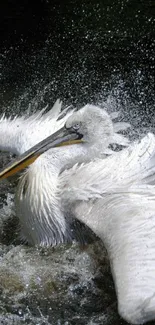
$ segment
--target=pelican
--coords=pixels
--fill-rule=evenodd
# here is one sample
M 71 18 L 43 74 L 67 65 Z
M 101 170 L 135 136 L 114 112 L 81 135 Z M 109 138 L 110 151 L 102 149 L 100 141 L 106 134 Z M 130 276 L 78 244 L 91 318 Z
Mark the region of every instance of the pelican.
M 111 117 L 105 110 L 93 105 L 87 105 L 74 114 L 82 120 L 84 117 L 88 125 L 93 123 L 93 128 L 89 135 L 87 143 L 80 145 L 77 135 L 74 134 L 75 138 L 73 142 L 73 134 L 66 134 L 66 141 L 69 141 L 71 136 L 74 146 L 74 156 L 70 150 L 70 146 L 66 146 L 62 149 L 58 148 L 48 152 L 41 156 L 35 161 L 37 153 L 31 154 L 31 147 L 42 141 L 42 148 L 44 148 L 44 137 L 45 139 L 45 150 L 47 150 L 47 141 L 46 137 L 52 135 L 52 146 L 55 146 L 59 136 L 61 142 L 62 133 L 61 128 L 72 115 L 76 109 L 71 110 L 68 106 L 65 110 L 61 111 L 62 104 L 58 99 L 54 106 L 49 112 L 45 114 L 44 110 L 29 117 L 16 117 L 13 119 L 8 119 L 3 116 L 0 122 L 0 133 L 1 137 L 0 150 L 11 151 L 19 156 L 12 167 L 12 161 L 5 174 L 1 171 L 0 177 L 6 177 L 17 171 L 28 165 L 28 159 L 30 163 L 34 162 L 20 180 L 16 194 L 16 206 L 17 214 L 20 220 L 21 232 L 20 238 L 32 245 L 45 246 L 60 244 L 72 240 L 72 231 L 67 224 L 65 219 L 59 208 L 59 197 L 57 197 L 58 175 L 63 170 L 72 166 L 77 162 L 89 161 L 95 157 L 100 157 L 104 158 L 114 152 L 107 147 L 112 143 L 128 146 L 129 142 L 127 138 L 117 132 L 129 127 L 129 123 L 113 123 L 112 119 L 117 117 L 117 113 L 112 113 Z M 28 196 L 24 195 L 26 188 L 29 184 L 31 189 Z M 25 150 L 28 154 L 25 160 Z M 38 223 L 38 231 L 35 230 Z M 41 153 L 39 148 L 38 156 Z M 61 169 L 59 167 L 61 159 Z M 53 207 L 56 208 L 53 213 Z M 52 161 L 55 166 L 52 165 Z
M 155 265 L 155 173 L 155 136 L 150 132 L 140 141 L 136 141 L 121 151 L 114 153 L 105 159 L 104 157 L 95 158 L 101 146 L 102 154 L 109 143 L 110 135 L 107 122 L 105 125 L 105 116 L 100 109 L 86 106 L 81 110 L 70 115 L 65 122 L 65 126 L 24 153 L 15 161 L 1 171 L 0 178 L 7 177 L 11 173 L 16 172 L 20 167 L 35 161 L 26 171 L 20 179 L 16 195 L 16 206 L 22 229 L 23 234 L 31 244 L 43 245 L 64 242 L 66 238 L 70 238 L 70 224 L 73 218 L 80 220 L 93 230 L 105 243 L 109 255 L 118 301 L 118 311 L 123 318 L 133 324 L 142 324 L 155 318 L 155 277 L 154 273 Z M 97 147 L 94 158 L 92 161 L 93 148 Z M 106 128 L 99 127 L 104 124 Z M 102 141 L 96 139 L 101 137 Z

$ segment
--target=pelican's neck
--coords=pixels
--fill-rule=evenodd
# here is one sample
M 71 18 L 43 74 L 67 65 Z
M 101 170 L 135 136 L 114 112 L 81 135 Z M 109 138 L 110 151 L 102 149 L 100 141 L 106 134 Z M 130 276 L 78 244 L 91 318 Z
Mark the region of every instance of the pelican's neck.
M 70 220 L 64 214 L 61 200 L 60 189 L 61 185 L 59 175 L 63 170 L 71 167 L 77 163 L 85 162 L 91 159 L 93 155 L 97 155 L 97 152 L 85 144 L 79 144 L 77 145 L 72 145 L 64 147 L 54 148 L 43 154 L 33 163 L 22 177 L 19 183 L 16 199 L 16 203 L 17 213 L 20 220 L 22 237 L 26 239 L 29 243 L 33 245 L 46 246 L 58 244 L 71 241 L 73 236 L 72 231 L 70 228 Z
M 74 145 L 64 146 L 58 148 L 54 148 L 50 150 L 42 155 L 45 160 L 50 164 L 54 171 L 54 173 L 58 173 L 58 174 L 63 170 L 70 167 L 79 162 L 80 163 L 90 158 L 90 153 L 87 147 L 83 144 L 78 144 Z
M 52 149 L 40 156 L 29 168 L 21 178 L 18 186 L 16 198 L 16 207 L 21 226 L 21 236 L 33 245 L 44 246 L 54 245 L 66 242 L 72 240 L 72 232 L 70 229 L 69 221 L 67 222 L 61 207 L 61 198 L 59 194 L 59 175 L 62 170 L 73 165 L 79 160 L 83 159 L 86 154 L 86 150 L 84 147 L 81 151 L 80 145 L 75 146 L 69 146 Z
M 64 146 L 57 148 L 53 148 L 46 152 L 41 156 L 43 160 L 47 163 L 51 165 L 51 169 L 53 169 L 54 174 L 58 174 L 63 170 L 67 168 L 71 168 L 74 164 L 80 163 L 87 162 L 95 158 L 98 158 L 103 157 L 104 150 L 108 147 L 109 143 L 102 140 L 101 142 L 95 143 L 97 142 L 93 143 L 84 142 L 79 144 L 73 145 Z

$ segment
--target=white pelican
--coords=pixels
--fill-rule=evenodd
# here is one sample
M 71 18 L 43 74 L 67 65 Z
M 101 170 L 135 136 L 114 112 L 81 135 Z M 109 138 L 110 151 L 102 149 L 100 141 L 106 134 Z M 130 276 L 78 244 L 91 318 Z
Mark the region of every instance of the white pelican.
M 19 159 L 1 172 L 0 177 L 7 176 L 11 169 L 12 174 L 22 162 L 27 163 L 30 158 L 45 152 L 29 168 L 22 177 L 17 190 L 16 203 L 18 215 L 22 226 L 22 231 L 31 244 L 40 244 L 58 242 L 62 242 L 66 236 L 70 236 L 68 227 L 73 217 L 87 224 L 104 242 L 108 251 L 118 299 L 118 309 L 120 314 L 124 319 L 133 324 L 142 324 L 155 318 L 155 203 L 155 136 L 149 132 L 140 142 L 136 142 L 127 148 L 104 159 L 97 159 L 80 164 L 76 164 L 68 169 L 66 167 L 71 159 L 71 165 L 78 159 L 84 161 L 85 155 L 92 154 L 91 142 L 97 137 L 107 135 L 107 129 L 100 128 L 102 121 L 98 110 L 86 108 L 75 113 L 68 118 L 63 129 L 58 132 L 31 149 Z M 53 148 L 47 152 L 45 150 L 66 140 L 76 139 L 82 136 L 82 143 L 58 148 Z M 63 130 L 65 135 L 63 139 Z
M 87 122 L 85 125 L 90 124 L 94 127 L 90 130 L 87 143 L 80 145 L 74 145 L 74 156 L 70 150 L 70 146 L 64 147 L 64 149 L 54 149 L 40 157 L 30 167 L 20 181 L 16 196 L 16 206 L 17 214 L 20 220 L 21 230 L 21 238 L 32 245 L 47 246 L 65 242 L 72 239 L 72 231 L 70 227 L 66 227 L 66 220 L 60 210 L 59 198 L 57 196 L 58 174 L 61 171 L 72 166 L 77 162 L 89 161 L 95 157 L 104 157 L 113 152 L 108 147 L 109 143 L 114 143 L 126 146 L 130 143 L 123 135 L 116 133 L 119 131 L 128 128 L 130 124 L 124 123 L 113 123 L 108 113 L 104 110 L 98 107 L 91 105 L 87 105 L 75 114 L 81 119 L 85 118 Z M 25 150 L 29 150 L 34 145 L 59 129 L 54 136 L 57 142 L 58 133 L 61 141 L 61 128 L 74 111 L 67 108 L 61 112 L 61 103 L 58 99 L 53 108 L 46 114 L 42 111 L 29 117 L 17 117 L 13 119 L 2 117 L 0 124 L 0 149 L 13 152 L 20 155 L 14 163 L 18 162 L 17 167 L 11 165 L 13 172 L 17 171 L 29 164 L 25 158 Z M 29 184 L 31 189 L 28 196 L 21 197 Z M 27 158 L 29 155 L 29 162 L 33 162 L 36 158 L 27 151 Z M 73 139 L 73 135 L 67 133 L 66 140 Z M 55 164 L 55 160 L 57 160 L 56 172 L 51 163 L 52 160 Z M 57 209 L 59 216 L 55 217 L 56 209 L 53 215 L 53 207 Z M 11 170 L 6 173 L 5 177 L 12 174 Z M 35 220 L 38 225 L 38 231 L 36 232 Z M 78 142 L 76 132 L 74 142 Z M 45 150 L 47 150 L 47 140 L 45 140 Z M 117 114 L 113 112 L 112 117 L 115 118 Z M 23 164 L 18 164 L 23 158 Z M 0 176 L 4 178 L 3 170 Z M 60 160 L 61 155 L 61 167 L 59 170 Z M 52 146 L 57 145 L 54 141 Z M 40 156 L 40 147 L 38 153 Z M 54 218 L 57 218 L 54 224 Z M 52 142 L 54 140 L 52 135 Z

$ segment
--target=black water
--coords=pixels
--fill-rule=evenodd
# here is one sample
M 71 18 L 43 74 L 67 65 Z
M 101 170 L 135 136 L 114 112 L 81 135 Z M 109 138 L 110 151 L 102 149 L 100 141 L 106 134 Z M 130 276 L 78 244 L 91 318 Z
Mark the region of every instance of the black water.
M 137 0 L 98 0 L 82 1 L 78 0 L 66 1 L 38 0 L 36 5 L 33 1 L 6 0 L 0 2 L 0 113 L 4 112 L 8 115 L 23 113 L 28 107 L 32 110 L 40 109 L 47 104 L 52 105 L 59 96 L 66 103 L 79 105 L 87 103 L 98 103 L 110 97 L 116 109 L 121 107 L 125 120 L 131 120 L 134 126 L 141 132 L 147 128 L 154 128 L 155 114 L 154 110 L 155 94 L 155 0 Z M 126 324 L 118 318 L 116 308 L 113 309 L 114 316 L 107 325 Z M 105 324 L 97 318 L 95 324 Z M 87 313 L 91 315 L 91 307 Z M 65 324 L 73 324 L 73 321 Z M 108 293 L 111 295 L 111 288 Z
M 155 0 L 144 1 L 126 0 L 77 1 L 38 1 L 37 6 L 27 0 L 21 1 L 4 1 L 0 6 L 1 56 L 1 100 L 2 104 L 20 94 L 27 88 L 31 87 L 32 97 L 47 84 L 52 83 L 50 91 L 53 99 L 60 97 L 69 102 L 81 103 L 98 101 L 115 87 L 119 87 L 123 93 L 139 106 L 139 110 L 152 115 L 152 108 L 154 100 L 154 72 L 155 29 L 154 25 L 155 15 Z

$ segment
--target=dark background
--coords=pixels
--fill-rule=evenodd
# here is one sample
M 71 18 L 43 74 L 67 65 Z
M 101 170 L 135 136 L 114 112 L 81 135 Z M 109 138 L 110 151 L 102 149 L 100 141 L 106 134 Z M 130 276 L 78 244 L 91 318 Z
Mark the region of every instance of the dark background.
M 20 100 L 20 105 L 16 105 L 16 113 L 22 111 L 34 96 L 48 86 L 48 94 L 45 90 L 43 102 L 50 101 L 54 102 L 57 97 L 61 97 L 65 101 L 79 104 L 89 102 L 97 102 L 106 96 L 115 89 L 115 97 L 121 97 L 122 103 L 125 99 L 130 99 L 130 109 L 124 101 L 124 110 L 130 111 L 131 114 L 136 114 L 137 111 L 151 122 L 154 117 L 154 79 L 155 71 L 154 67 L 155 33 L 155 0 L 144 1 L 126 0 L 100 0 L 80 1 L 38 0 L 36 5 L 34 1 L 5 0 L 0 2 L 0 63 L 1 91 L 0 96 L 1 108 L 9 113 L 13 110 L 10 105 L 11 101 L 15 98 L 21 96 L 27 99 Z M 25 95 L 26 88 L 29 95 Z

